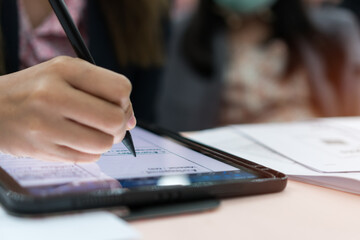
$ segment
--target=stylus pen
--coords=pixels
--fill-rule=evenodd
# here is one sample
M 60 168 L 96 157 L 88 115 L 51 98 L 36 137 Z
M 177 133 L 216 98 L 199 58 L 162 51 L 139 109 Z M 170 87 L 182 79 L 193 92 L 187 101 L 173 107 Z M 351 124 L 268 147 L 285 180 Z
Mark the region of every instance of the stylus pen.
M 96 65 L 94 60 L 85 44 L 83 39 L 70 14 L 64 1 L 62 0 L 49 0 L 50 3 L 71 44 L 74 50 L 78 57 L 95 65 Z M 127 130 L 125 136 L 122 142 L 131 153 L 136 157 L 136 153 L 131 135 Z

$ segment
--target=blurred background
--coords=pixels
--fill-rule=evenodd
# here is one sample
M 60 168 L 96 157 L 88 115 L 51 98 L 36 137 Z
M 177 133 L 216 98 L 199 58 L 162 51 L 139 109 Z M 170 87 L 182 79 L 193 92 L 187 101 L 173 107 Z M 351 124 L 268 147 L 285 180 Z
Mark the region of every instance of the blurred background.
M 158 120 L 161 125 L 174 130 L 194 130 L 230 124 L 305 120 L 318 117 L 352 116 L 360 114 L 358 89 L 360 44 L 358 18 L 360 2 L 352 0 L 258 0 L 252 1 L 240 0 L 236 1 L 228 0 L 174 0 L 171 7 L 171 38 L 164 76 L 160 93 Z
M 233 124 L 288 121 L 297 121 L 320 117 L 355 116 L 360 114 L 360 96 L 359 91 L 360 41 L 359 26 L 360 2 L 352 0 L 136 0 L 65 0 L 76 23 L 98 65 L 126 75 L 133 83 L 132 102 L 138 120 L 153 123 L 175 131 L 188 131 Z M 0 44 L 3 50 L 0 54 L 0 73 L 5 74 L 27 68 L 60 55 L 75 56 L 63 31 L 46 0 L 0 0 L 1 28 Z

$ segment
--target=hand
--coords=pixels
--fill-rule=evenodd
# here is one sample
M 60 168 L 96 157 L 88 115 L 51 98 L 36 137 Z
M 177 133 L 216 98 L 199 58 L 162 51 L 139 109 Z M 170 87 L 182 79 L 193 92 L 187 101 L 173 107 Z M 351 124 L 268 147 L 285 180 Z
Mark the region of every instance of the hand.
M 59 57 L 52 60 L 18 72 L 0 77 L 0 148 L 2 152 L 18 156 L 26 156 L 44 160 L 53 161 L 93 162 L 99 159 L 101 154 L 109 150 L 113 144 L 122 140 L 126 130 L 132 129 L 136 123 L 131 103 L 129 99 L 132 86 L 126 77 L 93 65 L 82 60 L 68 57 Z

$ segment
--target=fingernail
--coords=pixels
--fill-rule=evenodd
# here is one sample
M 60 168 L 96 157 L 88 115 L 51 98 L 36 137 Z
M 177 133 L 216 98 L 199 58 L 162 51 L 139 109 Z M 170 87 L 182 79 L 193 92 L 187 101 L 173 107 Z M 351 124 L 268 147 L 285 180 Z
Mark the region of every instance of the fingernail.
M 133 129 L 136 125 L 136 119 L 134 115 L 134 113 L 129 120 L 127 124 L 127 125 L 129 129 Z

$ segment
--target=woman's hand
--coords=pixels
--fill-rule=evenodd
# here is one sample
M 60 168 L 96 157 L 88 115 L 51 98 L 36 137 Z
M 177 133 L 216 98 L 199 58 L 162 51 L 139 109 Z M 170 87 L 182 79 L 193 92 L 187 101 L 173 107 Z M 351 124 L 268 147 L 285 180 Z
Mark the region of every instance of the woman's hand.
M 0 148 L 2 152 L 20 156 L 24 156 L 53 161 L 91 162 L 98 160 L 101 154 L 109 150 L 113 144 L 122 140 L 126 130 L 132 129 L 136 123 L 130 99 L 132 85 L 126 77 L 93 65 L 82 60 L 68 57 L 58 57 L 52 60 L 18 72 L 0 77 Z

